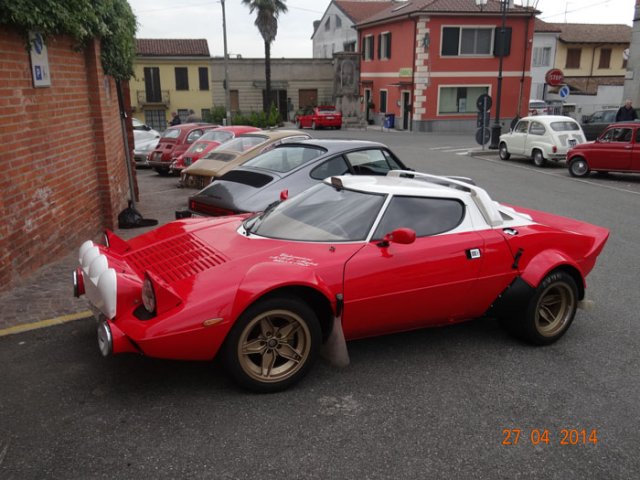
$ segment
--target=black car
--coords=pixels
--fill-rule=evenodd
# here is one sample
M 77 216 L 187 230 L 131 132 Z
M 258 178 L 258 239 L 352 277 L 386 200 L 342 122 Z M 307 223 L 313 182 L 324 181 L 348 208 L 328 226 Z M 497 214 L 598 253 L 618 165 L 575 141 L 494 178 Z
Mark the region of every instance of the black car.
M 282 191 L 287 191 L 289 196 L 295 195 L 328 177 L 347 174 L 362 175 L 385 175 L 391 170 L 410 170 L 385 145 L 376 142 L 349 140 L 326 140 L 312 139 L 299 142 L 285 144 L 259 155 L 240 166 L 228 172 L 195 195 L 189 198 L 189 211 L 196 214 L 217 216 L 248 212 L 262 211 L 270 204 L 279 200 Z M 176 216 L 185 216 L 185 212 L 177 212 Z
M 615 108 L 613 109 L 607 109 L 596 111 L 592 114 L 583 118 L 581 125 L 587 141 L 594 140 L 612 123 L 616 122 L 616 115 L 619 109 Z M 640 109 L 635 109 L 639 119 L 640 117 Z

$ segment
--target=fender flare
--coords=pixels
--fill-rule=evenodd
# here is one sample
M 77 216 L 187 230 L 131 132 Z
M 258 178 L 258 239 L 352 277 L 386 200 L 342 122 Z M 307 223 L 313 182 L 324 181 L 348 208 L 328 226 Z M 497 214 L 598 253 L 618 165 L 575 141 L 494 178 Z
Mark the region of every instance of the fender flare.
M 551 271 L 558 269 L 565 269 L 573 276 L 579 291 L 579 297 L 582 298 L 584 294 L 585 284 L 584 276 L 578 264 L 570 257 L 565 253 L 559 250 L 554 249 L 542 251 L 521 267 L 520 277 L 531 287 L 536 288 Z

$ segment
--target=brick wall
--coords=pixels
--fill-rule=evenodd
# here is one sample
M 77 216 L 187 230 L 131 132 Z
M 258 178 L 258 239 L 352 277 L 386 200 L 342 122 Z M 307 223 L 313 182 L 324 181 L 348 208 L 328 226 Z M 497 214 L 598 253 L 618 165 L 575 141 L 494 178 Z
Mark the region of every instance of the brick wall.
M 6 288 L 40 267 L 73 251 L 87 238 L 95 238 L 103 228 L 113 228 L 117 223 L 117 215 L 126 205 L 128 197 L 128 184 L 115 81 L 102 73 L 99 42 L 94 41 L 81 51 L 76 51 L 73 38 L 61 36 L 46 39 L 52 87 L 33 89 L 29 57 L 23 33 L 3 27 L 0 31 L 0 212 L 0 290 Z

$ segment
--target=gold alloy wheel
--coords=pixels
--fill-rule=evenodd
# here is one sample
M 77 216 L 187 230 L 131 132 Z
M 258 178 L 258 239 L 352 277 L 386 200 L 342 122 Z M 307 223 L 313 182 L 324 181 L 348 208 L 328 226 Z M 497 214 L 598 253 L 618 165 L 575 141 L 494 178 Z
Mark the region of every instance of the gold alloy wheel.
M 267 383 L 280 382 L 289 378 L 304 366 L 309 357 L 311 346 L 311 333 L 305 321 L 297 314 L 289 310 L 271 310 L 259 314 L 249 322 L 242 332 L 238 344 L 238 357 L 241 368 L 250 377 L 258 381 Z
M 561 281 L 557 281 L 547 286 L 540 296 L 536 307 L 535 320 L 535 327 L 539 334 L 545 337 L 552 337 L 558 335 L 566 326 L 570 322 L 575 311 L 576 303 L 575 293 L 567 283 Z

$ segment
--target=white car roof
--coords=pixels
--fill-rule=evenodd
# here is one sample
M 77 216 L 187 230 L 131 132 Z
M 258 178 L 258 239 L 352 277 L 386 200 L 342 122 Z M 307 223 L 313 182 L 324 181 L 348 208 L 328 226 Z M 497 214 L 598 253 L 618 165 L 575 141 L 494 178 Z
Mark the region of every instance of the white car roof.
M 503 220 L 497 203 L 493 201 L 485 190 L 479 187 L 460 179 L 450 177 L 433 175 L 412 171 L 392 170 L 385 176 L 355 176 L 349 175 L 333 177 L 324 180 L 328 183 L 350 189 L 365 192 L 407 196 L 451 198 L 460 200 L 467 204 L 471 203 L 475 204 L 487 223 L 494 227 L 502 224 Z
M 543 123 L 550 123 L 556 121 L 569 121 L 577 123 L 576 120 L 571 117 L 567 116 L 553 115 L 541 115 L 537 116 L 529 116 L 521 118 L 520 121 L 524 120 L 529 121 L 537 121 Z

